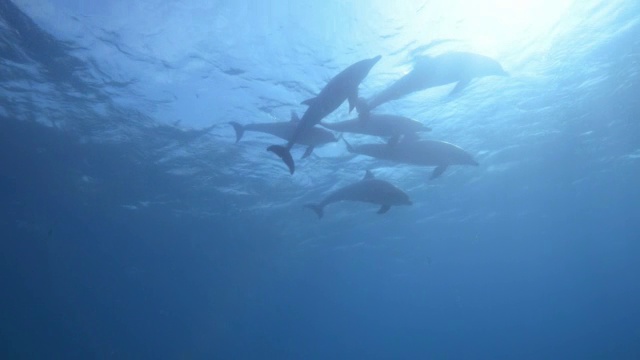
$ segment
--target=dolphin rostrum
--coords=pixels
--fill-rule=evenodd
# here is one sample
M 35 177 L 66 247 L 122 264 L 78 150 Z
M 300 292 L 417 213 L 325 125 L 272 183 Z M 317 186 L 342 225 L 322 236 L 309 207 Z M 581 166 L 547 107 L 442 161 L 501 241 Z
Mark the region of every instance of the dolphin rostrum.
M 404 135 L 411 135 L 417 132 L 431 131 L 431 129 L 420 122 L 409 118 L 397 115 L 380 114 L 370 113 L 366 122 L 358 118 L 337 122 L 328 123 L 326 122 L 321 122 L 321 125 L 326 128 L 338 132 L 345 132 L 384 137 L 398 137 Z
M 302 102 L 309 106 L 297 125 L 292 135 L 288 138 L 288 142 L 285 146 L 277 145 L 270 146 L 267 150 L 275 153 L 283 160 L 288 167 L 292 175 L 295 170 L 295 165 L 290 153 L 290 150 L 295 143 L 299 142 L 299 138 L 306 132 L 317 124 L 326 116 L 339 107 L 347 98 L 349 102 L 349 112 L 355 107 L 358 97 L 358 87 L 360 83 L 368 74 L 371 68 L 380 60 L 381 56 L 377 56 L 373 58 L 362 60 L 350 66 L 332 78 L 316 97 Z
M 357 201 L 371 203 L 381 205 L 378 214 L 384 214 L 389 210 L 391 206 L 408 205 L 413 205 L 407 194 L 387 181 L 376 179 L 368 169 L 363 179 L 358 182 L 351 184 L 337 190 L 330 194 L 318 204 L 306 204 L 305 207 L 313 210 L 320 219 L 324 214 L 324 207 L 329 204 L 341 201 Z
M 245 131 L 252 131 L 270 134 L 281 138 L 287 140 L 292 136 L 299 120 L 296 113 L 292 110 L 291 117 L 291 121 L 286 122 L 257 123 L 242 125 L 236 122 L 228 122 L 234 128 L 236 135 L 236 143 L 240 141 Z M 303 145 L 308 146 L 302 158 L 306 158 L 313 152 L 314 148 L 328 143 L 337 141 L 335 135 L 331 132 L 321 128 L 314 127 L 305 132 L 298 138 L 297 143 Z
M 452 95 L 461 91 L 469 84 L 472 79 L 492 75 L 508 76 L 499 63 L 495 60 L 482 55 L 464 52 L 449 52 L 433 57 L 425 56 L 420 58 L 410 72 L 373 97 L 368 101 L 359 101 L 358 106 L 359 113 L 364 114 L 382 104 L 392 100 L 398 99 L 411 93 L 429 88 L 456 82 L 455 88 L 451 91 Z
M 430 179 L 434 179 L 440 176 L 446 169 L 450 165 L 472 165 L 477 166 L 478 164 L 473 158 L 471 154 L 459 147 L 450 143 L 433 140 L 402 140 L 395 143 L 383 144 L 364 144 L 352 146 L 343 139 L 349 152 L 368 156 L 383 160 L 422 166 L 435 166 Z

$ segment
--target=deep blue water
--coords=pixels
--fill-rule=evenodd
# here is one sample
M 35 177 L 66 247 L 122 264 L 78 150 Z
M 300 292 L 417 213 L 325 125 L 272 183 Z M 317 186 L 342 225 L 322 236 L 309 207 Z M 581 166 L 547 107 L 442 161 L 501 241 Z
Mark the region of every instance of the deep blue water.
M 70 1 L 0 1 L 0 227 L 0 358 L 5 359 L 640 359 L 640 5 L 635 1 L 486 2 L 481 6 L 463 2 L 408 2 L 390 7 L 386 2 L 245 2 L 107 2 L 91 5 Z M 325 145 L 307 160 L 297 160 L 303 151 L 293 148 L 298 168 L 293 176 L 266 147 L 282 140 L 250 132 L 238 145 L 228 120 L 244 123 L 288 120 L 290 110 L 305 111 L 299 103 L 319 91 L 330 78 L 357 60 L 383 55 L 359 89 L 368 98 L 410 70 L 415 54 L 465 50 L 494 57 L 511 75 L 476 79 L 460 95 L 449 97 L 450 86 L 425 90 L 381 106 L 384 111 L 416 118 L 434 129 L 424 137 L 454 142 L 472 153 L 480 167 L 452 166 L 439 179 L 427 180 L 432 168 L 397 164 L 349 154 L 341 143 Z M 406 191 L 415 204 L 378 215 L 376 206 L 347 202 L 327 206 L 322 220 L 302 206 L 361 178 L 367 168 Z M 345 104 L 328 117 L 331 122 L 348 118 Z M 370 137 L 345 135 L 353 143 L 372 142 Z

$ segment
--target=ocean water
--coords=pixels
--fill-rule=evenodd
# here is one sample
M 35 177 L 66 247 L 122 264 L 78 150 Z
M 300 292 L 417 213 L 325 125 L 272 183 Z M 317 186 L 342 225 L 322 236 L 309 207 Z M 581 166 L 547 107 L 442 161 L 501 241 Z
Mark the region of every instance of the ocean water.
M 633 0 L 477 1 L 238 1 L 142 1 L 0 0 L 0 327 L 0 359 L 640 359 L 640 2 Z M 380 111 L 411 117 L 434 129 L 423 137 L 451 142 L 472 153 L 480 166 L 452 166 L 438 179 L 428 180 L 433 168 L 399 164 L 349 153 L 342 142 L 325 145 L 301 161 L 302 147 L 293 147 L 297 168 L 293 176 L 267 146 L 285 142 L 270 135 L 248 132 L 238 144 L 229 120 L 245 124 L 288 120 L 291 111 L 304 112 L 302 101 L 317 94 L 332 77 L 356 61 L 382 55 L 358 89 L 366 99 L 410 71 L 417 56 L 471 51 L 498 60 L 510 75 L 478 78 L 456 97 L 448 95 L 454 85 L 431 88 L 379 106 Z M 376 206 L 352 201 L 328 205 L 321 220 L 303 206 L 362 178 L 366 169 L 407 192 L 414 203 L 378 216 Z M 325 119 L 335 122 L 353 117 L 345 103 Z M 382 141 L 371 137 L 344 134 L 354 144 Z

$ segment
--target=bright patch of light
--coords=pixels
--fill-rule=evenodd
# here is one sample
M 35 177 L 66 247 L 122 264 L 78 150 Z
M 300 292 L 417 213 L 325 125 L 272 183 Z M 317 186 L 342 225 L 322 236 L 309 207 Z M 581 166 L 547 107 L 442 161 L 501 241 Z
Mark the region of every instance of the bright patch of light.
M 459 1 L 459 8 L 464 10 L 461 14 L 461 21 L 460 30 L 464 33 L 467 40 L 475 47 L 482 49 L 485 53 L 496 54 L 509 51 L 510 49 L 521 47 L 550 34 L 552 30 L 571 4 L 572 0 L 490 0 L 485 1 Z
M 450 0 L 433 2 L 416 1 L 410 6 L 398 6 L 389 2 L 379 2 L 380 12 L 398 24 L 397 28 L 402 28 L 403 35 L 395 38 L 399 46 L 413 40 L 424 44 L 434 40 L 449 39 L 463 43 L 462 48 L 489 56 L 499 57 L 539 43 L 547 47 L 559 22 L 564 18 L 571 15 L 567 13 L 574 0 Z

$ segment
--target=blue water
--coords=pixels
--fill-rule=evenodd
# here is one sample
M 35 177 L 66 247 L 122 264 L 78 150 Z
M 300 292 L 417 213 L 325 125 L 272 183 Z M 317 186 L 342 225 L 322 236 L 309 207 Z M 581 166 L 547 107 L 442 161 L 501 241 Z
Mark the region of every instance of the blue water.
M 352 1 L 168 2 L 158 0 L 101 2 L 0 0 L 0 247 L 0 359 L 640 359 L 640 4 L 636 0 L 433 2 Z M 298 170 L 293 176 L 266 147 L 283 141 L 265 134 L 249 133 L 237 144 L 228 120 L 242 123 L 287 121 L 290 111 L 304 112 L 300 102 L 318 93 L 329 79 L 352 63 L 378 55 L 384 56 L 359 87 L 362 96 L 369 97 L 409 71 L 416 56 L 449 51 L 475 52 L 497 59 L 511 76 L 476 79 L 459 96 L 448 97 L 452 85 L 428 89 L 380 106 L 386 112 L 412 117 L 434 129 L 424 137 L 455 143 L 473 154 L 480 167 L 452 166 L 438 179 L 428 181 L 431 168 L 391 163 L 348 153 L 341 142 L 320 147 L 310 158 L 298 161 L 302 148 L 293 148 Z M 350 202 L 329 205 L 322 220 L 302 206 L 362 177 L 366 168 L 407 192 L 414 203 L 378 216 L 376 206 Z M 330 122 L 350 118 L 345 104 L 326 118 Z M 370 137 L 346 134 L 353 144 L 372 142 Z

